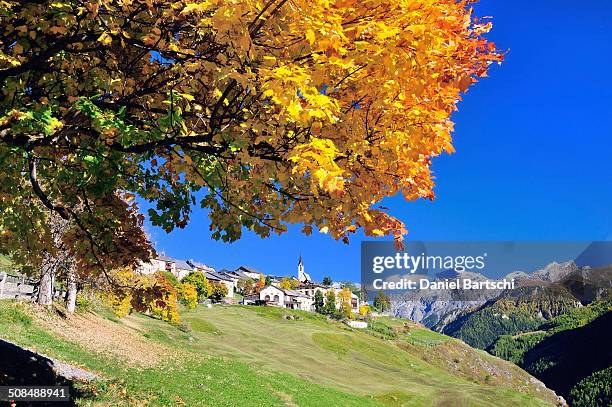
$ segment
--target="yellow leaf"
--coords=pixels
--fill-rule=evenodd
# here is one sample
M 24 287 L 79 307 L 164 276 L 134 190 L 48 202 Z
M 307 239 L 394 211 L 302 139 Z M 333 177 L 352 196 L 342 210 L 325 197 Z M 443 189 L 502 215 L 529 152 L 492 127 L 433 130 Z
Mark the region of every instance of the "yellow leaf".
M 287 112 L 294 118 L 299 118 L 302 108 L 300 104 L 294 100 L 293 99 L 287 108 Z
M 112 37 L 107 33 L 109 32 L 104 32 L 98 37 L 97 41 L 101 42 L 104 45 L 110 45 L 112 42 Z
M 306 35 L 306 39 L 309 41 L 310 45 L 313 45 L 315 41 L 315 32 L 312 30 L 307 30 Z

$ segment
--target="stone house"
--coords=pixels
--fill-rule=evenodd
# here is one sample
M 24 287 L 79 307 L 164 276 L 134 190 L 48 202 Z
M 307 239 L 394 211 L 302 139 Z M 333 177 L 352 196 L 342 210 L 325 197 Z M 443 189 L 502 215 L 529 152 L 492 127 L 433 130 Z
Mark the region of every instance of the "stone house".
M 259 297 L 261 301 L 265 301 L 266 304 L 283 308 L 296 309 L 307 311 L 313 311 L 314 305 L 312 297 L 303 294 L 297 291 L 284 289 L 273 285 L 270 285 L 261 290 Z

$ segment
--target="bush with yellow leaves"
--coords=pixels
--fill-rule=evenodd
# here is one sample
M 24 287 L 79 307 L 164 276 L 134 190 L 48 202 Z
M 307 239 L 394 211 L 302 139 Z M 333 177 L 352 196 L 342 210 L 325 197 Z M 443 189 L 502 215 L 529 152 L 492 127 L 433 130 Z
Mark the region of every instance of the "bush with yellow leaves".
M 156 274 L 152 276 L 135 273 L 131 268 L 122 268 L 111 274 L 114 283 L 105 289 L 101 296 L 104 302 L 111 307 L 116 316 L 123 317 L 134 311 L 158 316 L 165 321 L 173 323 L 180 321 L 177 303 L 178 294 L 170 281 L 163 274 Z
M 367 304 L 361 304 L 359 308 L 359 315 L 363 317 L 367 316 L 371 314 L 371 310 L 369 305 Z
M 198 293 L 195 285 L 189 283 L 181 284 L 180 290 L 179 295 L 180 293 L 180 301 L 189 309 L 195 309 L 197 305 L 198 301 Z

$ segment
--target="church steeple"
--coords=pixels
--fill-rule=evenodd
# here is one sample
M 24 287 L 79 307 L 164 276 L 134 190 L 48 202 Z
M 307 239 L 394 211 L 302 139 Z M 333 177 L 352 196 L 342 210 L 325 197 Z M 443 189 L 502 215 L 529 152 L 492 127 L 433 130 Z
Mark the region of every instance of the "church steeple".
M 306 282 L 310 281 L 310 276 L 304 272 L 304 266 L 301 254 L 300 252 L 300 255 L 298 263 L 298 280 L 301 282 Z

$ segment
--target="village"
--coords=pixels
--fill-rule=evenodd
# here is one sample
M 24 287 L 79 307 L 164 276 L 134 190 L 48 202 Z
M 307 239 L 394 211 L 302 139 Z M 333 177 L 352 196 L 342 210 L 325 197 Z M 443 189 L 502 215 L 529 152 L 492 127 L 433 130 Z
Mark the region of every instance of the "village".
M 328 281 L 316 282 L 306 273 L 302 256 L 299 257 L 296 276 L 281 276 L 267 275 L 248 266 L 241 266 L 234 270 L 223 269 L 218 271 L 207 265 L 191 260 L 178 260 L 165 255 L 161 255 L 145 263 L 141 263 L 138 271 L 143 274 L 154 274 L 160 272 L 168 272 L 181 281 L 192 273 L 197 272 L 203 273 L 209 283 L 225 286 L 227 293 L 223 301 L 227 303 L 238 303 L 246 305 L 264 305 L 313 312 L 317 311 L 316 296 L 322 298 L 322 306 L 326 306 L 330 298 L 340 298 L 342 293 L 347 297 L 350 291 L 350 310 L 352 314 L 358 314 L 362 301 L 356 293 L 347 289 L 344 284 Z M 335 301 L 335 308 L 339 310 L 343 302 Z

